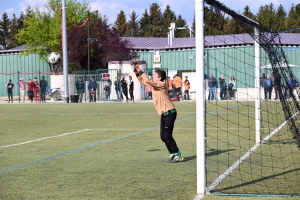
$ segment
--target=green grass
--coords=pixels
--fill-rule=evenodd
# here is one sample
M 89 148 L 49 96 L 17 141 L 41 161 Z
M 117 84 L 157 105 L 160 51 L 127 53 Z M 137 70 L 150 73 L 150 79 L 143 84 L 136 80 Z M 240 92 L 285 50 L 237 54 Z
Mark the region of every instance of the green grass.
M 178 114 L 173 136 L 186 159 L 185 162 L 173 164 L 164 161 L 169 155 L 159 135 L 159 126 L 160 118 L 155 111 L 152 103 L 120 104 L 116 103 L 104 104 L 18 104 L 9 105 L 0 104 L 0 120 L 2 125 L 0 131 L 0 147 L 15 144 L 19 145 L 0 148 L 0 199 L 106 199 L 111 200 L 118 199 L 174 199 L 183 200 L 196 198 L 196 103 L 181 102 L 175 104 Z M 245 152 L 253 146 L 253 142 L 245 139 L 254 134 L 241 128 L 238 135 L 236 131 L 227 131 L 231 128 L 239 128 L 240 126 L 228 123 L 228 107 L 230 112 L 237 111 L 241 113 L 248 112 L 249 106 L 223 103 L 219 105 L 208 104 L 207 109 L 207 177 L 208 183 L 212 182 Z M 300 168 L 298 161 L 292 165 L 287 164 L 293 161 L 288 154 L 293 153 L 293 159 L 300 159 L 292 145 L 287 151 L 275 144 L 262 146 L 251 158 L 254 163 L 260 162 L 268 166 L 275 162 L 284 162 L 288 167 L 289 172 L 279 177 L 284 179 L 276 185 L 285 184 L 287 179 L 292 182 L 298 172 L 295 168 L 296 164 Z M 235 171 L 219 185 L 215 188 L 216 192 L 229 187 L 228 191 L 233 192 L 243 188 L 252 192 L 253 183 L 261 178 L 248 174 L 250 170 L 262 170 L 261 166 L 250 168 L 247 162 L 241 164 L 241 169 Z M 244 126 L 253 126 L 253 120 L 246 117 L 233 115 L 229 121 L 237 120 Z M 241 197 L 207 195 L 204 199 L 241 199 Z M 262 162 L 262 154 L 265 158 L 270 157 L 269 153 L 273 153 L 275 158 Z M 216 130 L 215 126 L 226 127 L 226 131 L 221 129 Z M 242 177 L 240 181 L 233 181 L 237 177 Z M 25 144 L 19 144 L 27 141 L 33 141 Z M 242 180 L 246 185 L 240 185 Z M 267 198 L 271 199 L 283 199 L 281 198 Z M 277 177 L 276 181 L 282 180 Z M 259 198 L 245 197 L 253 199 Z

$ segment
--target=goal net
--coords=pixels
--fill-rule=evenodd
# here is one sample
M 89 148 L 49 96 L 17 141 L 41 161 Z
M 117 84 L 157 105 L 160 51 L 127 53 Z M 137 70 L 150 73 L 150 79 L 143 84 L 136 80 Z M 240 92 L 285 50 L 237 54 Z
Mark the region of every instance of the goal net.
M 299 112 L 300 108 L 299 101 L 299 82 L 295 74 L 294 61 L 297 54 L 287 50 L 286 43 L 288 34 L 280 34 L 266 30 L 256 22 L 242 15 L 235 12 L 219 2 L 214 0 L 205 0 L 205 34 L 210 33 L 210 35 L 205 35 L 205 52 L 206 96 L 205 112 L 206 116 L 206 192 L 221 195 L 296 196 L 300 195 L 300 153 Z M 227 23 L 235 23 L 244 29 L 244 34 L 224 34 Z M 208 30 L 210 26 L 216 29 Z

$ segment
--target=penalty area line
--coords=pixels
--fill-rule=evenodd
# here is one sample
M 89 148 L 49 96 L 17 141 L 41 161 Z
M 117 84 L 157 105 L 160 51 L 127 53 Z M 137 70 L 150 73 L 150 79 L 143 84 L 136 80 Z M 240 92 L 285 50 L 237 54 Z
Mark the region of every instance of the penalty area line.
M 0 149 L 3 148 L 11 147 L 14 146 L 18 146 L 31 143 L 40 141 L 44 140 L 49 139 L 60 137 L 66 136 L 69 135 L 83 132 L 92 130 L 90 129 L 83 129 L 85 130 L 81 130 L 73 132 L 66 133 L 58 135 L 46 137 L 33 140 L 31 140 L 24 142 L 14 144 L 3 146 L 0 147 Z
M 246 159 L 257 149 L 260 145 L 268 140 L 274 135 L 281 129 L 293 118 L 300 113 L 298 112 L 284 122 L 277 128 L 273 131 L 259 143 L 257 143 L 249 150 L 238 160 L 232 165 L 222 174 L 208 187 L 206 189 L 206 193 L 208 193 L 212 190 L 219 184 L 221 183 L 223 179 L 224 179 Z

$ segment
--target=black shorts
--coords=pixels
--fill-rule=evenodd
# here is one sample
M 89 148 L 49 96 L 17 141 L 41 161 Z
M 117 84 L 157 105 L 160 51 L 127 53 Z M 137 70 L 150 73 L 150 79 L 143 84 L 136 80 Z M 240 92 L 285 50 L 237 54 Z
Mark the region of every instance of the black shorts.
M 181 86 L 180 88 L 176 88 L 175 90 L 176 94 L 181 95 Z

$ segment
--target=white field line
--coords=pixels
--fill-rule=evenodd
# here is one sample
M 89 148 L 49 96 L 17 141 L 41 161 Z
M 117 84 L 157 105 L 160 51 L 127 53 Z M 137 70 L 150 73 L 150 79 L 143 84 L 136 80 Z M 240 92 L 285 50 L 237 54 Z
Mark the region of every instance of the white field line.
M 34 142 L 36 142 L 48 139 L 54 138 L 61 137 L 69 135 L 78 133 L 88 131 L 92 129 L 85 129 L 83 130 L 76 131 L 74 132 L 66 133 L 58 135 L 46 137 L 37 139 L 24 142 L 14 144 L 3 146 L 0 147 L 1 148 L 5 148 L 9 147 L 22 145 Z
M 51 136 L 37 139 L 24 142 L 9 145 L 1 146 L 0 145 L 0 149 L 2 148 L 6 148 L 14 146 L 18 146 L 26 144 L 40 141 L 48 139 L 50 139 L 54 138 L 61 137 L 69 135 L 83 132 L 87 131 L 91 131 L 95 130 L 100 131 L 127 131 L 142 130 L 140 129 L 117 129 L 104 128 L 100 129 L 86 129 L 73 132 L 61 134 L 59 135 Z M 197 128 L 175 128 L 173 129 L 182 130 L 194 130 Z
M 206 188 L 206 193 L 208 193 L 214 188 L 228 175 L 239 165 L 249 156 L 260 146 L 260 144 L 265 142 L 270 139 L 273 135 L 286 125 L 290 120 L 291 119 L 295 117 L 295 116 L 299 114 L 299 110 L 298 112 L 294 114 L 291 118 L 284 122 L 277 128 L 261 141 L 261 143 L 256 143 L 251 149 L 247 152 L 238 160 L 231 166 L 213 182 L 210 186 Z
M 54 115 L 82 115 L 82 113 L 54 113 L 40 114 L 40 115 L 37 113 L 24 113 L 22 114 L 18 113 L 15 113 L 11 114 L 0 114 L 0 116 L 15 116 L 15 115 L 19 116 L 28 115 L 37 116 Z M 94 112 L 96 113 L 84 113 L 84 115 L 112 115 L 110 114 L 117 115 L 115 114 L 120 115 L 157 115 L 157 113 L 156 112 L 146 113 L 115 113 L 111 112 L 107 113 L 103 112 L 98 112 L 100 113 Z M 185 114 L 194 114 L 197 112 L 180 112 L 178 113 Z

